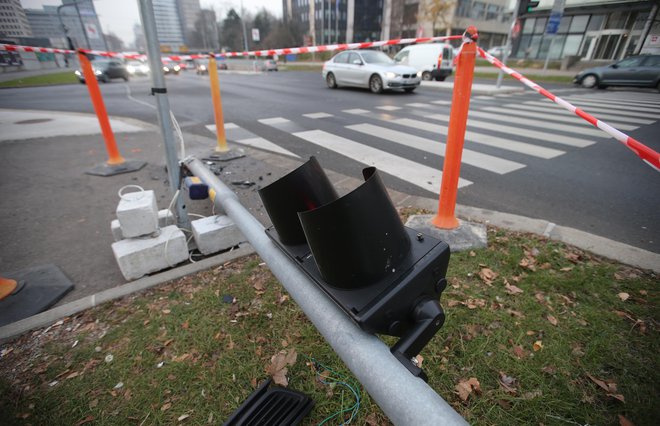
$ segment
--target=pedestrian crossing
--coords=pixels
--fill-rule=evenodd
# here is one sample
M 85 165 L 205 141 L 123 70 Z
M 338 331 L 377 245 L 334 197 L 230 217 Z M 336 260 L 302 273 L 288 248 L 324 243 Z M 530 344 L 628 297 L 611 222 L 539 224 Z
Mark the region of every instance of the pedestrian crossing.
M 383 173 L 399 179 L 431 193 L 438 194 L 442 175 L 442 159 L 445 155 L 451 102 L 443 100 L 402 104 L 376 105 L 370 108 L 349 108 L 338 111 L 311 111 L 295 117 L 265 117 L 258 120 L 259 124 L 275 130 L 281 137 L 270 136 L 274 140 L 287 142 L 277 143 L 252 132 L 274 135 L 260 128 L 249 130 L 234 123 L 225 123 L 226 139 L 241 144 L 282 155 L 298 158 L 327 151 L 366 166 L 375 166 Z M 470 109 L 462 160 L 460 188 L 479 183 L 489 176 L 501 176 L 535 166 L 540 161 L 550 161 L 596 144 L 613 143 L 609 135 L 595 128 L 580 118 L 558 106 L 545 100 L 532 100 L 510 97 L 495 104 L 491 102 Z M 660 99 L 649 97 L 640 98 L 637 93 L 618 92 L 616 97 L 593 94 L 572 94 L 563 98 L 621 131 L 629 132 L 660 120 Z M 208 129 L 214 133 L 216 127 L 209 124 Z

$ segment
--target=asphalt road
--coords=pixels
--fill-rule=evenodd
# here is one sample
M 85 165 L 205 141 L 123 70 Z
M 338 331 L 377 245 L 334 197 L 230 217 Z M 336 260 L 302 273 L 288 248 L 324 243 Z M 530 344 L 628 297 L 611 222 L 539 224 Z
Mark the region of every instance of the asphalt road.
M 660 175 L 621 144 L 567 114 L 564 122 L 559 109 L 534 92 L 528 91 L 523 94 L 497 97 L 473 96 L 468 131 L 484 135 L 477 138 L 468 136 L 465 148 L 471 151 L 472 161 L 464 154 L 462 177 L 472 183 L 459 189 L 458 203 L 543 219 L 596 234 L 655 252 L 660 252 L 660 223 L 657 212 L 660 205 Z M 450 108 L 451 93 L 421 86 L 413 95 L 395 92 L 376 95 L 357 89 L 327 90 L 318 72 L 281 72 L 253 75 L 221 74 L 221 85 L 225 122 L 236 125 L 227 133 L 230 140 L 262 138 L 301 157 L 316 155 L 325 168 L 359 178 L 365 163 L 384 161 L 386 184 L 397 191 L 436 198 L 440 182 L 419 182 L 425 170 L 441 170 L 443 160 L 439 143 L 437 154 L 423 150 L 424 139 L 445 142 L 446 135 L 431 132 L 423 126 L 436 125 L 446 126 Z M 566 85 L 548 84 L 546 88 L 577 103 L 584 102 L 583 109 L 614 118 L 616 123 L 630 126 L 623 132 L 660 151 L 660 96 L 649 90 L 587 90 Z M 207 78 L 190 72 L 166 78 L 172 110 L 185 131 L 209 136 L 206 125 L 213 124 L 213 113 Z M 50 88 L 0 89 L 0 108 L 92 112 L 85 85 L 51 86 Z M 117 81 L 101 86 L 108 111 L 112 115 L 131 117 L 153 123 L 157 122 L 148 78 L 134 78 L 127 84 Z M 350 150 L 342 151 L 335 137 L 343 138 Z M 508 142 L 522 142 L 519 148 L 501 148 Z M 319 134 L 331 136 L 330 142 L 322 138 L 312 142 Z M 303 116 L 311 113 L 326 113 L 315 117 Z M 428 118 L 432 114 L 440 114 L 440 118 Z M 546 149 L 536 153 L 534 147 Z

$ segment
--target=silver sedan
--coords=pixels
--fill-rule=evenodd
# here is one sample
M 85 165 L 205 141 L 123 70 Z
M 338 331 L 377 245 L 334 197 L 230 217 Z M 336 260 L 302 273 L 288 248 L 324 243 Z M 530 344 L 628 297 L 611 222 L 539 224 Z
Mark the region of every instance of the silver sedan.
M 333 89 L 339 86 L 349 86 L 369 88 L 374 93 L 380 93 L 386 89 L 402 89 L 407 92 L 413 92 L 420 84 L 422 73 L 411 67 L 397 64 L 383 52 L 370 50 L 343 51 L 324 63 L 322 74 L 328 86 Z

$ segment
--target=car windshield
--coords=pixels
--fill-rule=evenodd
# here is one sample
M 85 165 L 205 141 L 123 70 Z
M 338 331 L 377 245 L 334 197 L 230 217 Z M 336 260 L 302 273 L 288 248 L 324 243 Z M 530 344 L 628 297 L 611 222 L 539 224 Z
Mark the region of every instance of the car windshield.
M 210 62 L 206 59 L 199 59 L 197 60 L 196 60 L 198 65 L 208 65 L 208 62 Z
M 388 56 L 384 52 L 372 51 L 363 51 L 365 52 L 360 52 L 365 62 L 371 64 L 392 64 L 395 62 Z
M 100 60 L 96 60 L 92 62 L 93 67 L 99 69 L 104 69 L 108 68 L 110 61 Z

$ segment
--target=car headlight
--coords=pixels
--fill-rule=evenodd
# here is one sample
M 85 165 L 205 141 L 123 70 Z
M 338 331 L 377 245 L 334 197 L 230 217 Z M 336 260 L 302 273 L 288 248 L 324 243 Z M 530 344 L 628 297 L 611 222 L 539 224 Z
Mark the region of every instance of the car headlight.
M 127 66 L 127 71 L 132 74 L 133 73 L 136 71 L 134 67 L 132 66 Z
M 179 65 L 176 65 L 173 67 L 174 71 L 179 71 L 181 69 Z
M 206 66 L 202 65 L 201 64 L 200 69 L 201 71 L 205 71 L 206 70 Z
M 101 75 L 102 73 L 102 71 L 98 70 L 96 70 L 94 71 L 96 75 Z
M 399 75 L 393 72 L 386 72 L 385 75 L 386 77 L 391 79 L 396 77 Z
M 169 68 L 165 66 L 164 68 L 163 66 L 163 69 L 165 72 L 169 72 Z
M 149 72 L 149 67 L 145 65 L 144 65 L 140 67 L 141 72 L 145 73 Z
M 78 70 L 77 69 L 74 73 L 76 74 L 74 75 L 80 76 L 82 75 L 80 71 Z
M 422 75 L 422 71 L 418 71 L 416 75 L 417 77 L 421 77 Z

